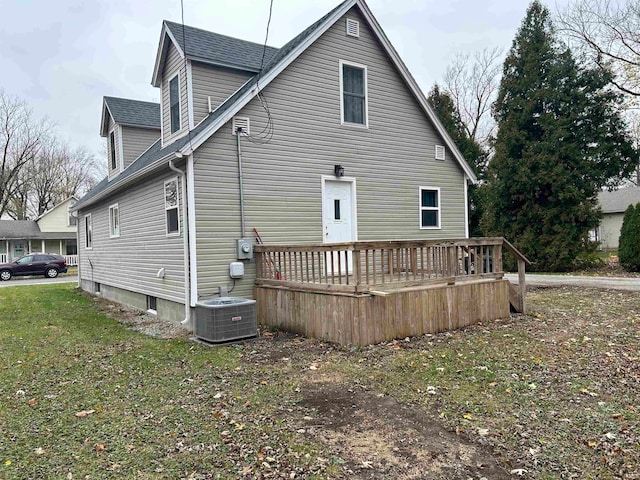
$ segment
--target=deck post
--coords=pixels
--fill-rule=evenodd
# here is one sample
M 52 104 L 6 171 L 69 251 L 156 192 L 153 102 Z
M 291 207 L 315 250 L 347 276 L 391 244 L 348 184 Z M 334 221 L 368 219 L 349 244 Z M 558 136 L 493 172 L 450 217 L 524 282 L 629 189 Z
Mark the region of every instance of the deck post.
M 518 265 L 518 270 L 519 292 L 519 300 L 521 308 L 521 313 L 526 315 L 526 286 L 525 265 L 525 261 L 519 257 L 517 261 Z
M 261 251 L 255 251 L 256 261 L 256 279 L 262 280 L 264 278 L 263 265 L 263 257 L 264 253 Z
M 354 244 L 353 259 L 353 269 L 354 283 L 357 291 L 359 286 L 361 285 L 361 252 L 359 248 Z

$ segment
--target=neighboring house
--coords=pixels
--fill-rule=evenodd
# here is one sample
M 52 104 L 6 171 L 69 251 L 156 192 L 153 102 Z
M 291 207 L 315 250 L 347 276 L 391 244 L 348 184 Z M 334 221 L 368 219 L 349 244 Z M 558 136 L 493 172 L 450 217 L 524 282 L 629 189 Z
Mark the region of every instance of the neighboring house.
M 477 180 L 363 0 L 345 1 L 279 49 L 267 47 L 263 54 L 263 46 L 167 21 L 163 22 L 151 84 L 160 89 L 161 106 L 138 117 L 140 102 L 105 97 L 101 132 L 109 141 L 109 175 L 76 204 L 79 221 L 80 282 L 83 289 L 153 312 L 172 321 L 187 319 L 197 301 L 233 290 L 233 296 L 253 296 L 256 264 L 241 245 L 254 243 L 254 227 L 266 242 L 338 242 L 372 240 L 465 238 L 468 234 L 467 185 Z M 244 261 L 244 277 L 231 280 L 230 262 Z
M 41 215 L 35 220 L 0 220 L 0 261 L 4 262 L 14 260 L 27 253 L 40 252 L 59 254 L 67 257 L 67 264 L 72 265 L 77 264 L 77 219 L 70 209 L 78 199 L 74 197 L 70 197 Z
M 601 248 L 605 250 L 617 249 L 619 245 L 619 240 L 624 214 L 629 205 L 640 203 L 640 187 L 628 187 L 613 191 L 603 191 L 599 193 L 598 199 L 603 215 L 600 224 L 591 236 L 594 239 L 601 242 Z

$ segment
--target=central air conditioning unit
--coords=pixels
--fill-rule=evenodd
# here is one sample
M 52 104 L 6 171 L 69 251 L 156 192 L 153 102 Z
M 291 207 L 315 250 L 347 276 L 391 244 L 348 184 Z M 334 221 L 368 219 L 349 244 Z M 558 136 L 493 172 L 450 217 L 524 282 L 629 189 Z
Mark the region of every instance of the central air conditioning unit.
M 211 300 L 197 303 L 195 310 L 194 335 L 198 338 L 213 343 L 220 343 L 257 336 L 256 300 L 233 297 L 221 297 Z

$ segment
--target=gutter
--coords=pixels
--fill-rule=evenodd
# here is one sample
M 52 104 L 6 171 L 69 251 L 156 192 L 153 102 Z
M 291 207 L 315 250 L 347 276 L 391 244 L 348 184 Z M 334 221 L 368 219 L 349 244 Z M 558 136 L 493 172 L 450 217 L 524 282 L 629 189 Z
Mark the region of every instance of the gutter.
M 175 167 L 173 163 L 173 158 L 168 161 L 168 168 L 179 175 L 181 183 L 182 198 L 183 236 L 183 260 L 184 282 L 185 308 L 185 318 L 180 323 L 184 325 L 191 323 L 190 292 L 190 277 L 189 273 L 190 259 L 189 236 L 188 229 L 184 228 L 184 224 L 188 217 L 188 213 L 187 202 L 185 201 L 186 185 L 185 173 L 181 170 Z M 177 153 L 175 158 L 181 158 Z

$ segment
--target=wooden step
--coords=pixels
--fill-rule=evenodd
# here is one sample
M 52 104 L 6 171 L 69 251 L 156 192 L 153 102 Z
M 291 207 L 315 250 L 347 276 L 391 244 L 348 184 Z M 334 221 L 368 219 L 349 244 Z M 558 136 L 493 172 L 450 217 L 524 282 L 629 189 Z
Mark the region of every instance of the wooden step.
M 517 288 L 509 281 L 509 300 L 511 307 L 512 311 L 519 313 L 523 313 L 523 309 L 522 307 L 520 294 Z

